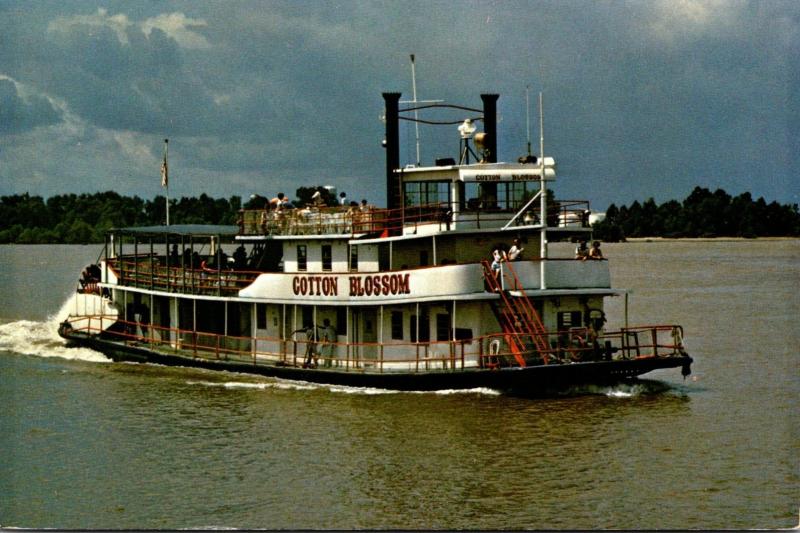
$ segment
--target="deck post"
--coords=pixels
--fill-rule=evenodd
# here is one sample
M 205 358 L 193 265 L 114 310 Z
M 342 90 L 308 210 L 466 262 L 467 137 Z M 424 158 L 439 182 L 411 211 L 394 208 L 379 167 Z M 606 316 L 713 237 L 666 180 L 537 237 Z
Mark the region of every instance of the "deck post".
M 194 238 L 190 235 L 189 239 L 190 245 L 190 251 L 189 258 L 191 269 L 191 283 L 192 293 L 196 293 L 197 289 L 196 284 L 196 273 L 194 267 Z
M 185 290 L 186 286 L 186 263 L 185 258 L 186 260 L 185 247 L 185 240 L 183 235 L 181 235 L 181 271 L 182 285 L 182 289 Z
M 196 306 L 197 300 L 192 298 L 193 314 L 192 322 L 193 342 L 193 346 L 195 358 L 197 355 L 197 339 L 196 316 Z
M 154 254 L 154 245 L 152 235 L 149 239 L 150 249 L 150 289 L 153 290 L 154 288 L 155 277 Z
M 155 341 L 154 336 L 154 296 L 151 292 L 150 297 L 150 315 L 149 324 L 150 340 L 150 344 L 153 345 Z
M 251 341 L 250 339 L 251 347 L 251 351 L 253 359 L 253 364 L 256 365 L 256 360 L 257 328 L 257 303 L 253 303 L 251 309 Z

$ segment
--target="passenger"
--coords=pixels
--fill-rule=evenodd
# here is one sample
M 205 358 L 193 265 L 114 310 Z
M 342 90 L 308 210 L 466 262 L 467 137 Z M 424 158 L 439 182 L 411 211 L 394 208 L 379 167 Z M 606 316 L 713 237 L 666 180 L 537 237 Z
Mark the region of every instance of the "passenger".
M 494 276 L 496 282 L 498 282 L 500 274 L 501 263 L 505 261 L 506 255 L 505 251 L 500 247 L 496 247 L 492 253 L 493 260 L 491 264 L 491 269 Z
M 173 244 L 171 250 L 169 261 L 170 261 L 170 266 L 174 267 L 178 265 L 179 260 L 179 256 L 178 245 L 174 243 Z
M 318 189 L 311 197 L 312 205 L 317 208 L 322 207 L 325 205 L 324 199 L 322 197 L 321 193 Z
M 329 319 L 325 318 L 323 321 L 323 325 L 321 328 L 321 349 L 320 351 L 323 358 L 323 366 L 327 367 L 331 367 L 332 365 L 333 354 L 337 337 L 336 329 L 332 326 Z
M 306 346 L 305 355 L 305 359 L 303 364 L 303 368 L 316 368 L 317 364 L 315 334 L 315 328 L 310 325 L 308 325 L 295 331 L 291 334 L 305 333 L 305 342 Z
M 599 241 L 595 241 L 592 243 L 592 247 L 589 253 L 589 258 L 599 260 L 603 259 L 603 255 L 601 250 Z
M 512 246 L 509 250 L 507 256 L 509 261 L 515 261 L 519 260 L 524 249 L 521 245 L 519 238 L 512 241 Z
M 269 202 L 269 206 L 273 209 L 278 209 L 282 207 L 285 200 L 285 196 L 283 192 L 279 192 L 276 197 L 272 198 Z
M 244 269 L 246 267 L 247 257 L 247 253 L 245 249 L 244 245 L 240 245 L 234 252 L 233 256 L 234 262 L 234 268 L 238 270 Z
M 347 206 L 348 204 L 347 196 L 346 192 L 342 191 L 340 194 L 339 203 L 342 206 Z
M 360 207 L 360 211 L 363 212 L 367 212 L 369 209 L 369 207 L 366 199 L 362 199 L 361 202 Z
M 579 244 L 576 248 L 575 253 L 575 259 L 583 260 L 587 259 L 589 255 L 589 251 L 587 247 L 586 241 L 582 239 Z

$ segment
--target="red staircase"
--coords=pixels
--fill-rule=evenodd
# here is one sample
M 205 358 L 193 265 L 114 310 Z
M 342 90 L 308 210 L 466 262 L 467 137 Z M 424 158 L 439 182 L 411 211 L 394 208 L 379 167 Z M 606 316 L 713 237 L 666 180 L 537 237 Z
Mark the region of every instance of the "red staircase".
M 546 339 L 546 331 L 539 316 L 525 292 L 513 268 L 509 262 L 504 262 L 502 270 L 504 281 L 495 276 L 488 261 L 482 261 L 485 277 L 489 291 L 498 293 L 500 297 L 499 301 L 493 302 L 492 309 L 502 329 L 507 343 L 514 358 L 521 367 L 527 366 L 524 355 L 526 351 L 525 339 L 529 338 L 541 356 L 546 365 L 549 361 L 548 353 L 550 349 Z M 519 296 L 513 296 L 509 293 L 509 289 L 503 289 L 503 281 L 505 285 L 519 292 Z

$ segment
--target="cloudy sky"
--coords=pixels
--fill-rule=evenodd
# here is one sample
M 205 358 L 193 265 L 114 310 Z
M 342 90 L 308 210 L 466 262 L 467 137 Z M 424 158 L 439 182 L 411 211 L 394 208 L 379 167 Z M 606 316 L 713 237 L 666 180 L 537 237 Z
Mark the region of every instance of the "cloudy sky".
M 291 193 L 300 185 L 332 184 L 356 197 L 384 204 L 384 159 L 381 91 L 398 91 L 411 98 L 410 52 L 416 54 L 418 98 L 481 107 L 480 92 L 500 93 L 499 160 L 514 161 L 526 150 L 526 86 L 530 86 L 534 147 L 538 147 L 537 93 L 545 93 L 545 151 L 559 162 L 559 178 L 554 187 L 561 198 L 591 200 L 595 209 L 654 197 L 658 202 L 686 197 L 695 185 L 787 203 L 800 201 L 800 2 L 771 0 L 751 2 L 709 0 L 621 1 L 244 1 L 240 2 L 0 1 L 0 194 L 51 195 L 112 190 L 149 199 L 161 193 L 159 171 L 164 138 L 170 138 L 170 196 L 275 194 L 279 189 Z M 458 139 L 455 127 L 422 127 L 422 162 L 457 154 Z M 414 162 L 413 129 L 402 123 L 402 162 Z

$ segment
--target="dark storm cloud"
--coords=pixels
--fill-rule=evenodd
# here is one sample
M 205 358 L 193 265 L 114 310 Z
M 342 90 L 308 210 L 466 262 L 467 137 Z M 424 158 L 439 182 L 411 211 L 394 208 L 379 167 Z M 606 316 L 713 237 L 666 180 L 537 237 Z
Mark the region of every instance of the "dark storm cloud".
M 597 207 L 655 196 L 658 201 L 686 196 L 696 184 L 785 201 L 798 201 L 798 74 L 799 8 L 792 2 L 743 2 L 682 0 L 657 2 L 347 2 L 103 3 L 7 4 L 0 20 L 0 73 L 27 88 L 27 99 L 16 107 L 13 129 L 27 134 L 15 137 L 0 156 L 4 192 L 60 193 L 71 175 L 88 191 L 107 187 L 107 175 L 124 176 L 121 193 L 157 194 L 158 156 L 164 136 L 170 138 L 176 189 L 182 194 L 243 195 L 323 182 L 382 200 L 381 91 L 403 91 L 403 99 L 411 99 L 409 52 L 416 52 L 419 96 L 480 107 L 480 92 L 500 92 L 499 158 L 513 161 L 526 150 L 525 87 L 530 84 L 533 116 L 537 91 L 545 91 L 545 150 L 560 162 L 559 194 L 592 199 Z M 455 131 L 423 127 L 423 163 L 452 153 L 459 142 Z M 401 132 L 403 161 L 413 161 L 413 130 L 404 123 Z M 44 143 L 58 165 L 26 156 Z M 534 117 L 534 147 L 539 146 Z M 47 178 L 56 167 L 60 177 Z
M 46 99 L 38 95 L 25 96 L 23 91 L 22 95 L 16 83 L 8 78 L 3 78 L 0 74 L 0 134 L 12 134 L 24 132 L 36 127 L 51 125 L 60 121 L 59 111 Z

